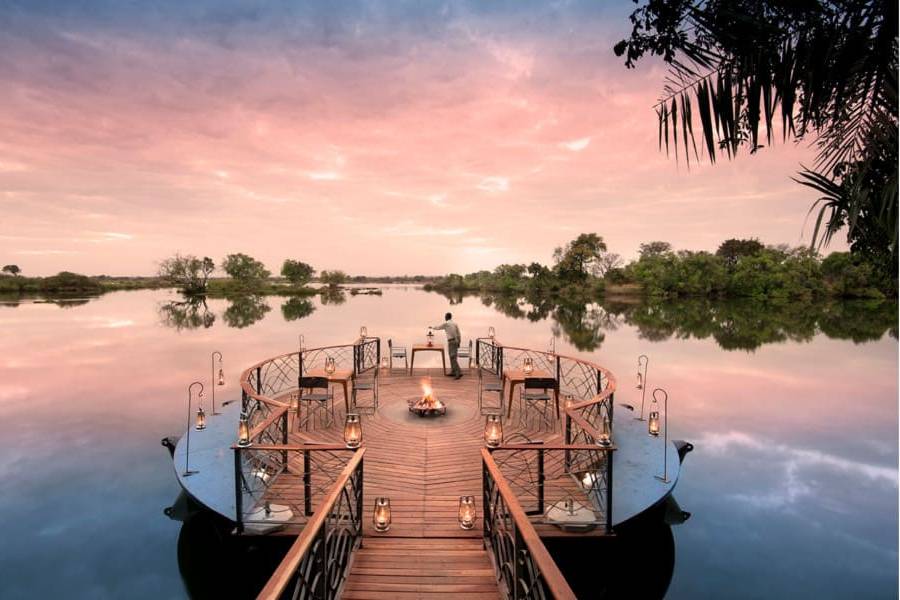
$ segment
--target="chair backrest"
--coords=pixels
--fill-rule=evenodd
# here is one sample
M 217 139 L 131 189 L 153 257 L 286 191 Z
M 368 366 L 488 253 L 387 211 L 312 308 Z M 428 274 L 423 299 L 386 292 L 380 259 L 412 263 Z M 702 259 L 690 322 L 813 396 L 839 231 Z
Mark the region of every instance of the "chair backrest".
M 540 390 L 552 389 L 556 390 L 558 386 L 557 380 L 553 378 L 541 377 L 526 377 L 524 381 L 524 388 L 527 389 L 542 389 Z
M 323 388 L 327 389 L 329 386 L 329 380 L 325 377 L 318 376 L 312 377 L 304 376 L 299 378 L 298 385 L 299 389 L 312 389 Z
M 388 346 L 390 350 L 392 347 L 392 340 L 390 337 L 388 340 Z

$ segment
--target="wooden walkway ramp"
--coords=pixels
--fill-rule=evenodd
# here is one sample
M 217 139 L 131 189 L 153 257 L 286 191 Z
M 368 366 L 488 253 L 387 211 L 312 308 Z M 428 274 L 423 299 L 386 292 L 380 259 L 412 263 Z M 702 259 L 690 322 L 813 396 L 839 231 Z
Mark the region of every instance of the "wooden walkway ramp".
M 379 408 L 375 414 L 363 414 L 365 455 L 364 518 L 365 535 L 362 549 L 355 554 L 352 568 L 344 589 L 344 598 L 498 598 L 499 593 L 492 565 L 482 542 L 481 518 L 473 530 L 465 531 L 458 526 L 457 512 L 459 495 L 474 495 L 481 516 L 482 461 L 484 419 L 477 407 L 477 378 L 472 370 L 461 380 L 444 377 L 438 369 L 418 370 L 411 376 L 400 371 L 380 378 Z M 419 417 L 408 412 L 408 400 L 422 396 L 421 382 L 429 378 L 436 397 L 448 405 L 447 415 L 440 417 Z M 374 499 L 380 496 L 389 496 L 392 508 L 392 527 L 387 533 L 377 533 L 371 528 Z M 340 442 L 340 426 L 324 430 L 298 433 L 322 440 Z M 343 419 L 343 400 L 339 389 L 335 397 L 339 424 Z

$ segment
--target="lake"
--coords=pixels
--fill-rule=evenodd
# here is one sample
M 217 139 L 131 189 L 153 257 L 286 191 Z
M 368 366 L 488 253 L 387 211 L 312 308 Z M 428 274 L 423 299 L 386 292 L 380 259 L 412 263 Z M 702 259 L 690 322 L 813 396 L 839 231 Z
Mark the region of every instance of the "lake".
M 1 597 L 185 598 L 186 580 L 206 575 L 191 572 L 191 554 L 178 547 L 183 524 L 163 514 L 180 493 L 170 458 L 159 442 L 163 436 L 181 434 L 186 426 L 187 385 L 197 379 L 209 387 L 211 351 L 222 351 L 228 385 L 216 389 L 217 402 L 239 398 L 238 375 L 245 367 L 265 357 L 296 350 L 300 332 L 309 346 L 349 342 L 365 324 L 370 334 L 411 345 L 451 310 L 466 340 L 494 326 L 503 343 L 546 349 L 554 338 L 558 352 L 590 358 L 612 370 L 618 379 L 617 403 L 641 404 L 635 376 L 639 354 L 649 355 L 648 384 L 668 391 L 670 437 L 693 442 L 674 495 L 691 519 L 671 529 L 675 549 L 666 598 L 885 598 L 897 596 L 898 530 L 897 330 L 896 303 L 843 303 L 767 306 L 752 302 L 691 301 L 650 304 L 611 300 L 599 305 L 564 307 L 551 302 L 499 297 L 448 297 L 407 286 L 383 286 L 383 296 L 337 294 L 309 299 L 276 297 L 186 302 L 172 290 L 116 292 L 95 299 L 58 301 L 8 300 L 0 303 L 0 364 L 0 420 L 6 445 L 0 461 L 5 490 L 0 496 L 5 542 L 0 550 Z

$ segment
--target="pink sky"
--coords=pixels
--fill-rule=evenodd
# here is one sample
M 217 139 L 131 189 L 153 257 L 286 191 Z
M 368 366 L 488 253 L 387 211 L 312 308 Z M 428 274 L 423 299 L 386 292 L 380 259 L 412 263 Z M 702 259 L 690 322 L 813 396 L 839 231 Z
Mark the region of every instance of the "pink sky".
M 685 168 L 658 151 L 654 104 L 665 70 L 649 61 L 628 72 L 610 49 L 627 32 L 631 2 L 591 9 L 577 3 L 479 12 L 460 2 L 398 15 L 387 6 L 291 13 L 220 14 L 213 8 L 186 15 L 173 9 L 134 14 L 100 8 L 80 14 L 11 8 L 0 19 L 0 73 L 5 87 L 0 99 L 0 262 L 18 264 L 26 274 L 49 274 L 64 269 L 94 274 L 153 274 L 159 261 L 176 251 L 220 258 L 231 252 L 249 252 L 276 272 L 286 256 L 356 274 L 435 274 L 473 271 L 506 262 L 550 262 L 552 250 L 582 232 L 599 232 L 612 250 L 631 258 L 642 241 L 667 240 L 677 248 L 714 250 L 725 237 L 758 237 L 766 243 L 807 244 L 811 229 L 802 227 L 814 195 L 789 180 L 802 163 L 812 163 L 812 151 L 789 142 L 731 162 Z

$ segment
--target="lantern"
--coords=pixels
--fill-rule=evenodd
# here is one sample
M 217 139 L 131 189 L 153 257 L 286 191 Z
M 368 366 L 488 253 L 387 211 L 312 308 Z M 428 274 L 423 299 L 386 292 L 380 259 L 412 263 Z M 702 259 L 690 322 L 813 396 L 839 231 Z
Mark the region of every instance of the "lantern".
M 344 430 L 344 439 L 345 443 L 348 448 L 357 448 L 360 446 L 362 439 L 362 429 L 359 415 L 355 413 L 347 413 Z
M 365 326 L 361 326 L 359 332 L 359 336 L 362 340 L 367 338 L 367 327 Z
M 377 497 L 375 500 L 375 504 L 373 514 L 373 526 L 375 531 L 383 533 L 389 531 L 391 524 L 391 510 L 390 499 L 386 497 Z
M 523 361 L 523 371 L 526 375 L 530 375 L 534 370 L 533 359 L 529 357 L 525 357 Z
M 304 344 L 305 340 L 303 333 L 298 336 L 299 350 L 301 352 L 302 352 L 304 348 Z
M 251 473 L 264 484 L 268 482 L 272 474 L 265 465 L 260 465 Z
M 430 327 L 427 333 L 427 344 L 429 347 L 433 346 L 433 342 L 434 334 L 433 330 Z
M 571 394 L 566 394 L 564 397 L 564 409 L 568 410 L 569 409 L 576 403 L 575 400 L 574 396 Z
M 296 414 L 299 413 L 299 393 L 291 393 L 290 400 L 289 411 Z
M 221 414 L 216 411 L 215 386 L 225 386 L 225 379 L 222 361 L 222 354 L 218 351 L 211 352 L 211 360 L 210 385 L 212 392 L 212 409 L 211 414 L 214 415 Z M 218 364 L 218 371 L 216 374 L 216 361 Z
M 604 415 L 600 425 L 599 435 L 597 439 L 598 444 L 605 447 L 611 445 L 611 424 L 608 415 Z
M 330 375 L 334 373 L 336 369 L 335 359 L 332 357 L 326 357 L 324 369 L 327 374 Z
M 195 430 L 200 431 L 204 430 L 206 427 L 206 415 L 202 406 L 199 406 L 197 412 L 195 426 Z
M 585 471 L 579 475 L 580 482 L 584 489 L 588 490 L 592 490 L 595 486 L 597 482 L 597 478 L 596 474 L 590 471 Z
M 660 419 L 659 404 L 654 394 L 649 408 L 648 427 L 648 433 L 652 436 L 657 437 L 660 432 Z
M 643 389 L 643 378 L 641 373 L 640 372 L 637 374 L 638 382 L 636 388 L 636 389 L 641 390 Z
M 487 415 L 484 433 L 484 441 L 487 446 L 491 448 L 495 448 L 501 445 L 503 441 L 503 431 L 501 419 L 499 415 Z
M 476 509 L 474 496 L 468 495 L 470 496 L 460 496 L 458 512 L 458 520 L 460 528 L 464 530 L 470 530 L 474 528 L 476 520 Z
M 238 440 L 237 445 L 243 447 L 249 446 L 250 444 L 249 426 L 248 421 L 246 415 L 242 414 L 239 421 L 238 434 Z
M 488 337 L 492 340 L 494 340 L 495 336 L 495 328 L 491 325 L 488 329 Z

